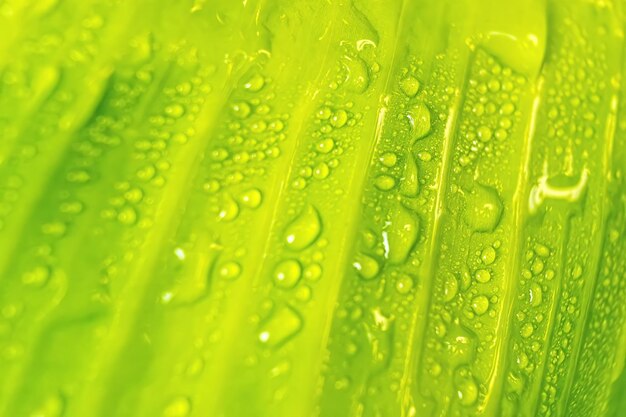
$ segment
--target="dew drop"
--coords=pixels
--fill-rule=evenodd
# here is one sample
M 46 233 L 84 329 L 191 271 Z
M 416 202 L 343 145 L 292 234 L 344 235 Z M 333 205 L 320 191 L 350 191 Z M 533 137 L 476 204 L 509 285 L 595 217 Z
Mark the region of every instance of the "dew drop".
M 322 154 L 326 154 L 330 153 L 333 149 L 335 145 L 334 140 L 331 138 L 327 138 L 320 140 L 316 145 L 316 151 Z
M 417 241 L 419 233 L 419 220 L 417 216 L 408 211 L 405 207 L 399 203 L 389 212 L 386 230 L 389 249 L 388 258 L 391 263 L 398 264 L 405 262 Z
M 410 276 L 406 274 L 402 274 L 397 278 L 395 287 L 397 292 L 401 294 L 407 294 L 413 289 L 414 283 L 413 278 Z
M 221 206 L 219 210 L 218 215 L 219 220 L 228 222 L 233 220 L 237 218 L 239 213 L 239 206 L 235 200 L 228 194 L 224 194 L 222 199 Z
M 491 278 L 491 274 L 488 270 L 484 269 L 480 269 L 476 271 L 475 276 L 476 281 L 480 283 L 486 283 L 490 281 L 492 277 Z
M 431 115 L 429 110 L 425 104 L 419 103 L 414 105 L 408 110 L 407 115 L 411 130 L 411 133 L 413 140 L 418 140 L 426 136 L 430 132 L 431 128 Z
M 406 156 L 406 162 L 401 180 L 400 190 L 402 194 L 408 197 L 413 197 L 417 195 L 419 191 L 419 180 L 418 167 L 416 162 L 414 158 L 409 151 Z
M 502 216 L 503 206 L 501 201 L 495 189 L 477 184 L 467 197 L 465 212 L 465 221 L 474 231 L 481 232 L 492 232 L 498 225 Z
M 261 343 L 270 347 L 277 347 L 285 343 L 299 332 L 303 325 L 300 315 L 290 306 L 281 306 L 274 311 L 272 315 L 262 324 L 258 336 Z
M 466 377 L 456 384 L 457 394 L 459 400 L 462 405 L 467 406 L 471 406 L 477 402 L 478 396 L 478 387 L 476 383 L 472 377 Z
M 471 304 L 472 309 L 478 316 L 482 315 L 486 313 L 489 307 L 489 301 L 487 297 L 483 295 L 477 295 L 479 296 L 474 297 Z
M 377 261 L 373 258 L 367 255 L 359 254 L 356 259 L 353 263 L 354 268 L 356 269 L 361 277 L 366 280 L 371 280 L 377 277 L 380 270 L 380 267 Z
M 299 262 L 293 259 L 289 259 L 281 262 L 275 267 L 273 275 L 274 284 L 279 288 L 288 289 L 294 288 L 300 279 L 302 272 L 302 268 Z
M 400 81 L 400 87 L 403 93 L 410 98 L 414 97 L 418 92 L 420 88 L 420 83 L 415 77 L 409 76 Z
M 487 246 L 482 250 L 481 254 L 481 258 L 482 262 L 486 265 L 490 265 L 494 262 L 495 262 L 497 254 L 496 255 L 496 250 L 491 246 Z
M 265 85 L 265 79 L 260 74 L 256 73 L 255 72 L 244 84 L 244 89 L 251 92 L 257 92 L 261 90 Z
M 233 279 L 238 278 L 242 271 L 242 269 L 238 262 L 232 261 L 227 261 L 220 266 L 218 270 L 219 276 L 225 279 Z
M 330 124 L 335 128 L 340 128 L 346 125 L 346 124 L 348 120 L 348 115 L 346 111 L 341 109 L 339 110 L 335 111 L 330 120 Z
M 304 209 L 287 227 L 285 231 L 284 238 L 289 249 L 298 251 L 306 248 L 312 244 L 320 235 L 322 228 L 321 218 L 316 208 L 311 205 L 307 205 Z
M 374 184 L 379 190 L 383 191 L 387 191 L 392 189 L 395 185 L 395 179 L 392 177 L 388 175 L 380 175 L 374 180 Z
M 238 196 L 238 201 L 244 206 L 253 209 L 257 208 L 261 205 L 262 201 L 262 193 L 259 189 L 255 188 L 250 189 L 245 191 Z

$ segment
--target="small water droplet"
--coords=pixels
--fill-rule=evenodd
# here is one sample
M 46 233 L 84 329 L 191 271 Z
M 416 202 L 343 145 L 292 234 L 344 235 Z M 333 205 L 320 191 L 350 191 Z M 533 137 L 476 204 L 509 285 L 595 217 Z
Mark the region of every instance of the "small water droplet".
M 347 77 L 344 83 L 349 91 L 359 94 L 367 90 L 370 83 L 370 79 L 367 67 L 363 59 L 346 56 L 343 61 L 347 73 Z

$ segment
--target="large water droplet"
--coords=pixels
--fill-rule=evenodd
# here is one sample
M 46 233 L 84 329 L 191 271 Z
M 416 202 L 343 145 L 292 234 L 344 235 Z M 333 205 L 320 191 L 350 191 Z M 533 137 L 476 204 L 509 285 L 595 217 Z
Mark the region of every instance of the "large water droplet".
M 353 263 L 354 268 L 356 269 L 361 277 L 366 280 L 370 280 L 376 278 L 380 270 L 380 267 L 377 261 L 373 258 L 367 255 L 363 254 L 358 254 L 356 259 Z
M 478 396 L 478 387 L 474 379 L 468 376 L 464 378 L 456 384 L 457 394 L 459 400 L 462 405 L 466 406 L 470 406 L 476 403 Z
M 292 307 L 286 306 L 281 306 L 262 324 L 259 334 L 259 341 L 264 344 L 271 347 L 276 347 L 282 345 L 299 332 L 303 324 L 301 317 Z
M 303 250 L 313 243 L 320 235 L 322 228 L 321 218 L 316 208 L 309 204 L 287 227 L 284 235 L 287 247 L 292 250 Z
M 409 76 L 400 81 L 400 87 L 403 93 L 410 98 L 414 97 L 418 92 L 420 88 L 420 83 L 415 77 Z
M 430 111 L 424 103 L 419 103 L 414 105 L 408 110 L 407 115 L 411 129 L 411 135 L 414 141 L 423 138 L 430 132 L 431 128 L 431 116 Z
M 343 64 L 347 73 L 347 77 L 345 81 L 345 85 L 348 90 L 360 94 L 367 90 L 370 83 L 370 79 L 367 66 L 363 60 L 357 57 L 357 58 L 346 56 L 343 61 Z
M 404 169 L 403 175 L 401 181 L 400 190 L 402 194 L 408 197 L 413 197 L 417 195 L 419 191 L 419 178 L 418 167 L 414 157 L 410 152 L 407 152 L 406 157 L 406 163 Z
M 410 212 L 398 202 L 393 209 L 389 212 L 387 226 L 383 236 L 387 238 L 389 250 L 387 257 L 391 263 L 397 264 L 405 262 L 410 252 L 416 244 L 419 232 L 419 220 L 416 215 Z
M 502 202 L 499 197 L 496 190 L 492 188 L 476 184 L 472 190 L 467 195 L 465 211 L 465 221 L 474 231 L 481 232 L 491 232 L 496 228 L 500 221 L 502 215 L 503 207 Z
M 300 264 L 297 260 L 292 259 L 288 259 L 279 263 L 275 268 L 273 276 L 275 285 L 280 288 L 288 289 L 293 288 L 297 284 L 300 279 L 302 272 L 302 268 Z

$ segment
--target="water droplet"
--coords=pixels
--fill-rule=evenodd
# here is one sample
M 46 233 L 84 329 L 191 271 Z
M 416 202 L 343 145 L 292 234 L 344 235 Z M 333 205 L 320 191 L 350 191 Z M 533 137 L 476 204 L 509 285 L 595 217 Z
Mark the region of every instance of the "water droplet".
M 235 200 L 228 194 L 224 194 L 222 198 L 221 206 L 218 213 L 218 218 L 223 221 L 231 221 L 237 218 L 239 213 L 239 206 Z
M 546 258 L 550 256 L 550 249 L 546 246 L 542 244 L 538 243 L 537 242 L 534 246 L 534 250 L 537 255 L 541 257 Z
M 374 180 L 374 184 L 379 190 L 386 191 L 387 191 L 391 189 L 395 186 L 395 179 L 392 177 L 388 175 L 380 175 Z
M 380 270 L 380 267 L 377 261 L 373 258 L 367 255 L 359 254 L 353 264 L 354 267 L 358 272 L 361 277 L 366 280 L 370 280 L 376 278 Z
M 417 241 L 419 232 L 419 220 L 417 216 L 408 211 L 405 207 L 399 203 L 389 212 L 386 230 L 389 248 L 389 252 L 387 257 L 391 263 L 397 264 L 405 262 Z
M 396 165 L 397 161 L 397 157 L 396 153 L 389 152 L 382 154 L 379 160 L 380 160 L 381 164 L 387 167 L 392 167 Z
M 192 406 L 189 398 L 183 396 L 179 396 L 171 400 L 165 409 L 163 413 L 164 417 L 186 417 L 190 414 Z
M 326 138 L 321 140 L 317 143 L 316 148 L 317 152 L 324 154 L 326 154 L 330 153 L 333 149 L 335 144 L 333 139 L 331 138 Z
M 316 281 L 320 279 L 322 274 L 322 269 L 321 265 L 316 263 L 313 263 L 308 265 L 304 268 L 304 272 L 303 274 L 305 278 L 306 279 L 312 281 Z
M 420 87 L 420 83 L 415 77 L 409 76 L 400 81 L 400 87 L 403 93 L 410 98 L 414 97 L 419 91 Z
M 542 301 L 542 292 L 541 288 L 538 284 L 533 282 L 530 286 L 529 293 L 529 301 L 531 305 L 531 306 L 536 307 L 540 305 Z
M 423 138 L 430 132 L 431 128 L 431 115 L 429 110 L 424 103 L 419 103 L 412 106 L 407 113 L 407 117 L 411 128 L 411 132 L 413 140 L 417 140 Z
M 490 281 L 491 279 L 491 274 L 488 270 L 484 269 L 480 269 L 476 271 L 475 276 L 476 281 L 480 283 L 486 283 Z
M 286 306 L 280 306 L 262 325 L 258 337 L 260 342 L 271 347 L 277 347 L 285 343 L 291 338 L 299 332 L 303 325 L 301 317 L 292 307 Z
M 288 248 L 292 250 L 303 250 L 313 243 L 320 235 L 322 228 L 321 218 L 316 208 L 311 205 L 307 205 L 304 209 L 287 227 L 285 233 L 285 240 Z
M 260 190 L 256 188 L 252 188 L 245 191 L 238 196 L 238 199 L 241 204 L 249 208 L 253 209 L 257 208 L 261 205 L 262 201 L 262 194 Z
M 581 197 L 586 189 L 589 175 L 589 170 L 585 167 L 581 173 L 580 178 L 577 180 L 573 177 L 561 175 L 550 178 L 545 174 L 539 178 L 537 184 L 532 187 L 529 196 L 529 209 L 531 214 L 536 212 L 546 199 L 561 200 L 572 203 L 577 202 Z
M 286 289 L 290 289 L 296 286 L 296 285 L 300 279 L 302 271 L 302 267 L 298 261 L 293 259 L 289 259 L 279 263 L 275 268 L 273 276 L 275 285 L 280 288 Z
M 137 222 L 138 215 L 136 211 L 133 207 L 127 206 L 120 210 L 117 217 L 118 221 L 122 224 L 128 226 L 133 225 Z
M 330 108 L 328 107 L 321 107 L 316 113 L 316 117 L 321 120 L 326 120 L 330 118 L 332 114 L 332 112 Z
M 38 266 L 26 273 L 22 277 L 22 282 L 26 285 L 37 287 L 41 287 L 45 285 L 49 280 L 51 276 L 52 272 L 50 268 L 45 266 Z
M 458 281 L 455 275 L 451 273 L 445 273 L 445 279 L 443 285 L 443 289 L 444 293 L 443 296 L 443 300 L 446 302 L 452 301 L 457 294 L 459 288 Z
M 481 126 L 477 131 L 479 139 L 484 142 L 491 140 L 493 133 L 491 129 L 489 127 L 485 126 Z
M 404 169 L 403 175 L 401 181 L 400 190 L 402 194 L 409 197 L 413 197 L 417 195 L 419 191 L 419 187 L 418 168 L 417 164 L 414 158 L 410 152 L 407 152 L 406 159 L 406 163 Z
M 185 110 L 183 106 L 179 104 L 172 104 L 165 107 L 165 114 L 170 117 L 175 118 L 180 118 L 185 112 Z
M 345 80 L 345 84 L 348 90 L 358 94 L 363 93 L 369 87 L 370 79 L 367 67 L 363 59 L 346 56 L 344 59 L 344 66 L 347 72 L 347 79 Z
M 412 289 L 414 285 L 414 282 L 412 277 L 406 274 L 402 274 L 397 278 L 395 286 L 398 293 L 403 294 L 408 294 Z
M 495 189 L 477 184 L 467 197 L 465 212 L 465 221 L 474 231 L 481 232 L 492 232 L 499 224 L 503 209 L 502 203 Z
M 244 87 L 247 91 L 254 92 L 258 92 L 264 87 L 265 83 L 264 77 L 257 73 L 255 73 L 244 83 Z
M 241 274 L 242 268 L 237 262 L 233 261 L 227 261 L 221 265 L 218 271 L 219 276 L 226 279 L 233 279 L 237 278 Z
M 457 394 L 459 400 L 462 405 L 466 406 L 470 406 L 476 403 L 478 396 L 478 387 L 476 383 L 472 377 L 466 377 L 456 384 Z
M 251 108 L 249 104 L 245 102 L 239 102 L 232 105 L 231 109 L 233 113 L 236 117 L 240 119 L 244 119 L 248 117 L 249 116 L 251 112 Z
M 482 262 L 486 265 L 490 265 L 494 263 L 497 255 L 496 250 L 491 246 L 487 246 L 482 250 L 481 254 L 481 258 Z
M 487 297 L 483 295 L 479 295 L 479 296 L 474 297 L 471 304 L 472 309 L 476 314 L 480 316 L 486 313 L 489 307 L 489 301 Z
M 340 128 L 346 125 L 346 124 L 348 120 L 348 115 L 346 111 L 341 109 L 333 113 L 333 114 L 330 120 L 330 124 L 335 128 Z
M 330 172 L 330 170 L 328 166 L 329 165 L 324 162 L 320 162 L 320 163 L 316 165 L 313 171 L 313 177 L 317 179 L 323 179 L 327 178 Z
M 533 333 L 534 332 L 534 328 L 532 324 L 530 323 L 525 323 L 521 328 L 520 333 L 522 337 L 526 338 L 530 337 Z

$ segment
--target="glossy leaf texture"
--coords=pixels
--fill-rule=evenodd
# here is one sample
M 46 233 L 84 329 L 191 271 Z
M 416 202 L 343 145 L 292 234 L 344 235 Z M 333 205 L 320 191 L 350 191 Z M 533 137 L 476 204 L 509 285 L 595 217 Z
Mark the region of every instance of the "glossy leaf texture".
M 626 171 L 625 1 L 619 0 L 6 0 L 0 1 L 0 417 L 473 417 L 618 417 L 626 414 Z

